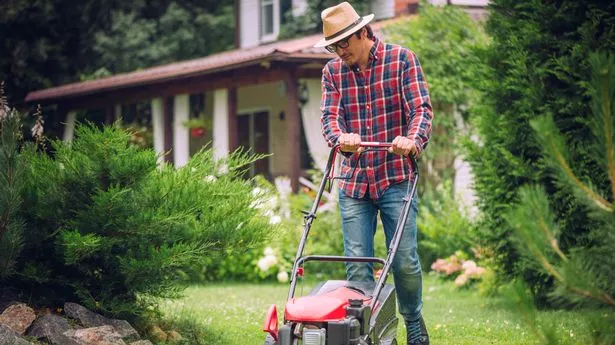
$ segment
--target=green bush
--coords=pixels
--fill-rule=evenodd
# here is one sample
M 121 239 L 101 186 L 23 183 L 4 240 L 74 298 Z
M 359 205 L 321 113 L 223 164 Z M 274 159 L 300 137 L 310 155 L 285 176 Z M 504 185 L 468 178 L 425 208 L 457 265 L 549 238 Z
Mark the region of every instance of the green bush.
M 451 182 L 446 182 L 422 199 L 428 199 L 421 202 L 417 219 L 417 224 L 419 231 L 418 246 L 419 256 L 424 270 L 428 271 L 430 266 L 436 259 L 447 257 L 459 251 L 470 254 L 475 242 L 473 225 L 459 208 L 459 202 L 453 197 L 452 186 Z
M 573 193 L 577 202 L 583 206 L 583 212 L 594 224 L 587 237 L 592 241 L 563 250 L 559 240 L 562 228 L 550 205 L 550 201 L 543 187 L 537 186 L 525 186 L 519 190 L 520 203 L 506 214 L 506 220 L 515 231 L 514 238 L 518 250 L 535 267 L 554 279 L 556 288 L 552 293 L 553 299 L 567 306 L 604 308 L 604 316 L 599 319 L 581 319 L 590 325 L 593 344 L 613 344 L 615 340 L 615 330 L 611 327 L 615 319 L 615 288 L 612 283 L 615 279 L 615 256 L 612 249 L 615 245 L 615 205 L 613 201 L 615 194 L 615 100 L 615 57 L 604 54 L 590 55 L 593 75 L 589 86 L 593 116 L 587 116 L 587 124 L 591 129 L 591 136 L 585 143 L 587 147 L 595 152 L 600 170 L 587 177 L 576 175 L 574 158 L 564 138 L 560 133 L 552 116 L 543 116 L 530 121 L 545 156 L 544 162 L 561 188 L 568 187 Z M 557 344 L 559 340 L 552 328 L 542 327 L 536 323 L 533 303 L 524 299 L 525 289 L 522 283 L 518 283 L 510 290 L 515 304 L 526 303 L 522 307 L 523 316 L 530 321 L 529 325 L 545 344 Z M 610 175 L 610 191 L 602 194 L 593 182 L 604 174 Z
M 574 169 L 578 176 L 592 176 L 595 185 L 602 194 L 608 189 L 608 176 L 600 172 L 595 152 L 586 145 L 591 132 L 584 115 L 591 112 L 588 90 L 589 72 L 588 55 L 595 50 L 613 51 L 615 46 L 615 3 L 599 1 L 562 1 L 558 2 L 495 0 L 491 2 L 487 30 L 493 37 L 492 44 L 485 50 L 486 74 L 480 84 L 482 96 L 480 103 L 472 109 L 473 121 L 480 141 L 469 143 L 469 157 L 475 179 L 475 187 L 483 217 L 479 227 L 481 243 L 495 253 L 502 279 L 507 279 L 519 275 L 538 293 L 537 299 L 543 300 L 552 288 L 552 278 L 536 269 L 534 265 L 519 255 L 510 238 L 512 230 L 504 218 L 511 205 L 518 203 L 518 190 L 525 185 L 537 183 L 543 185 L 561 230 L 559 240 L 563 251 L 590 243 L 589 232 L 596 224 L 583 209 L 583 205 L 573 197 L 572 191 L 557 184 L 546 169 L 538 143 L 528 123 L 539 115 L 550 114 L 561 131 L 574 159 Z
M 251 181 L 242 180 L 243 167 L 258 157 L 239 152 L 232 153 L 224 161 L 215 161 L 211 150 L 205 149 L 196 154 L 185 167 L 176 169 L 166 164 L 158 165 L 156 153 L 129 145 L 130 134 L 115 127 L 106 127 L 100 130 L 90 125 L 79 125 L 76 129 L 76 139 L 71 143 L 56 141 L 51 143 L 53 157 L 41 153 L 31 146 L 22 153 L 26 167 L 24 174 L 23 203 L 20 214 L 26 223 L 25 244 L 18 262 L 16 284 L 26 291 L 35 291 L 38 302 L 57 304 L 76 299 L 91 308 L 117 315 L 131 316 L 156 306 L 158 297 L 174 297 L 181 289 L 182 273 L 198 265 L 215 250 L 246 249 L 256 245 L 266 237 L 267 223 L 253 206 L 261 197 L 252 195 Z
M 7 280 L 14 274 L 16 260 L 19 256 L 23 245 L 23 238 L 24 226 L 23 221 L 18 214 L 23 200 L 20 194 L 23 179 L 23 163 L 19 153 L 21 142 L 21 129 L 19 115 L 15 110 L 9 108 L 4 93 L 3 86 L 0 86 L 0 282 Z

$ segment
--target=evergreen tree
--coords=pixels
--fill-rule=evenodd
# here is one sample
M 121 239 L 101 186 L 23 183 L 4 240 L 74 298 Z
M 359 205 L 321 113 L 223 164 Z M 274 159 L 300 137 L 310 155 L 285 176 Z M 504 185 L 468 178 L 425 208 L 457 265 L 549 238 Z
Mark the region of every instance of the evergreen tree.
M 20 193 L 23 175 L 23 166 L 19 155 L 20 135 L 21 131 L 19 115 L 15 110 L 9 108 L 4 92 L 4 87 L 0 84 L 0 282 L 7 279 L 14 273 L 15 264 L 23 244 L 23 235 L 24 225 L 22 220 L 18 215 L 22 200 Z
M 24 172 L 23 205 L 18 213 L 26 222 L 25 245 L 16 268 L 19 274 L 12 282 L 25 293 L 36 291 L 36 302 L 54 305 L 75 299 L 93 309 L 127 317 L 144 312 L 158 303 L 160 297 L 176 297 L 183 284 L 183 272 L 199 266 L 204 257 L 214 250 L 239 249 L 244 250 L 263 240 L 269 227 L 267 222 L 253 206 L 262 196 L 253 195 L 251 181 L 241 178 L 247 165 L 260 157 L 237 151 L 221 161 L 214 160 L 212 150 L 205 149 L 194 156 L 186 166 L 178 169 L 168 165 L 158 166 L 156 153 L 150 149 L 141 149 L 129 144 L 130 134 L 115 127 L 99 129 L 92 125 L 79 125 L 73 143 L 58 141 L 51 142 L 53 158 L 30 147 L 22 153 L 27 167 Z
M 615 255 L 613 251 L 615 244 L 615 162 L 615 56 L 603 54 L 590 55 L 593 76 L 590 85 L 592 116 L 587 116 L 587 123 L 592 135 L 585 143 L 596 155 L 597 167 L 602 173 L 587 177 L 578 175 L 576 161 L 558 128 L 552 116 L 543 116 L 532 120 L 531 124 L 545 158 L 546 165 L 553 174 L 559 188 L 571 190 L 575 198 L 593 225 L 588 234 L 586 243 L 568 248 L 566 252 L 560 247 L 561 228 L 544 188 L 539 186 L 524 186 L 519 191 L 520 204 L 507 214 L 506 219 L 515 232 L 518 249 L 529 261 L 556 281 L 556 288 L 552 294 L 556 301 L 575 306 L 606 308 L 604 316 L 589 319 L 593 344 L 613 344 L 615 340 L 615 330 L 611 327 L 615 322 L 615 273 Z M 558 340 L 556 333 L 548 328 L 539 328 L 533 315 L 533 302 L 523 297 L 526 293 L 522 285 L 517 285 L 514 291 L 515 304 L 521 305 L 523 314 L 528 319 L 529 323 L 545 344 L 556 344 Z M 595 186 L 596 176 L 608 175 L 609 187 L 605 192 Z
M 590 242 L 589 231 L 597 226 L 568 188 L 561 188 L 545 170 L 544 163 L 540 160 L 542 153 L 529 125 L 529 121 L 542 114 L 550 114 L 560 130 L 574 160 L 576 175 L 584 177 L 591 176 L 597 190 L 604 194 L 608 189 L 608 177 L 598 166 L 597 154 L 585 144 L 592 133 L 584 116 L 590 113 L 588 86 L 590 52 L 599 50 L 610 51 L 615 50 L 615 3 L 600 1 L 533 1 L 493 0 L 490 5 L 490 15 L 486 28 L 494 40 L 485 52 L 487 73 L 480 85 L 483 94 L 480 105 L 473 108 L 473 120 L 480 142 L 470 144 L 470 160 L 475 178 L 475 187 L 483 217 L 481 226 L 483 245 L 493 248 L 502 278 L 522 275 L 541 300 L 550 289 L 552 278 L 536 270 L 532 264 L 520 258 L 509 236 L 512 229 L 503 219 L 510 206 L 518 202 L 518 191 L 523 185 L 537 183 L 542 185 L 547 194 L 561 232 L 559 239 L 562 251 Z

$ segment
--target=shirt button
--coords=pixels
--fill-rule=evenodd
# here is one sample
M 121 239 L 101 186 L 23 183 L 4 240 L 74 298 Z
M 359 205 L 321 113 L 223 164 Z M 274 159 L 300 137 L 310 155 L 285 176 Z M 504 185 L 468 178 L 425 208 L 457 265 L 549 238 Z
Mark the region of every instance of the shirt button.
M 368 130 L 372 128 L 369 126 L 366 127 Z
M 365 108 L 370 109 L 370 105 L 369 104 L 365 106 L 367 107 Z

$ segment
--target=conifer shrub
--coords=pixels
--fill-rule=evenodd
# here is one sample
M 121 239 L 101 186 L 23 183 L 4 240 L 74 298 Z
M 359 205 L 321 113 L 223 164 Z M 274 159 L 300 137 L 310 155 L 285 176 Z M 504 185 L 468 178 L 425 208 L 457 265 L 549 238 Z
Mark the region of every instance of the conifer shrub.
M 178 169 L 164 163 L 158 164 L 159 158 L 153 150 L 130 145 L 130 134 L 115 126 L 98 129 L 93 124 L 77 125 L 75 139 L 71 142 L 54 141 L 50 143 L 52 156 L 40 151 L 33 145 L 26 146 L 21 154 L 24 163 L 22 195 L 23 203 L 18 215 L 25 225 L 23 250 L 17 261 L 13 284 L 32 294 L 38 302 L 54 305 L 76 300 L 93 309 L 117 316 L 131 317 L 156 308 L 159 297 L 177 297 L 183 288 L 182 273 L 198 265 L 214 251 L 227 249 L 246 251 L 262 242 L 267 235 L 268 224 L 255 206 L 262 196 L 252 194 L 252 181 L 241 178 L 247 165 L 260 157 L 240 151 L 233 152 L 224 160 L 215 161 L 211 149 L 205 148 L 192 157 L 188 164 Z
M 615 321 L 615 269 L 615 255 L 613 251 L 615 242 L 615 56 L 603 54 L 591 54 L 592 77 L 589 86 L 592 114 L 587 116 L 587 124 L 591 130 L 591 135 L 584 144 L 595 153 L 598 171 L 586 177 L 578 174 L 574 155 L 552 116 L 543 116 L 532 120 L 531 125 L 544 153 L 544 163 L 560 188 L 569 190 L 585 216 L 593 221 L 587 235 L 587 242 L 563 249 L 561 244 L 562 224 L 558 219 L 544 187 L 535 185 L 522 187 L 519 192 L 520 203 L 506 214 L 506 220 L 514 231 L 513 239 L 517 249 L 534 267 L 555 280 L 555 288 L 550 295 L 553 301 L 564 306 L 597 308 L 602 311 L 599 317 L 587 315 L 579 321 L 589 324 L 592 344 L 613 344 L 615 340 L 615 331 L 612 326 Z M 534 304 L 523 282 L 519 281 L 509 288 L 512 304 L 544 344 L 559 344 L 562 337 L 548 325 L 544 325 L 537 321 Z M 610 186 L 604 193 L 594 182 L 601 179 L 604 175 L 608 176 Z
M 496 254 L 497 271 L 501 280 L 521 276 L 537 295 L 537 300 L 546 303 L 548 293 L 553 289 L 553 279 L 520 254 L 511 236 L 513 230 L 505 217 L 511 206 L 521 202 L 518 192 L 523 186 L 537 184 L 546 192 L 560 231 L 558 238 L 562 251 L 582 247 L 591 242 L 590 230 L 599 225 L 584 211 L 584 207 L 569 188 L 564 188 L 556 182 L 542 159 L 543 153 L 530 125 L 530 121 L 542 115 L 551 115 L 574 160 L 575 173 L 582 177 L 591 177 L 594 185 L 601 194 L 608 191 L 608 178 L 599 167 L 597 153 L 586 144 L 592 134 L 586 119 L 587 114 L 591 113 L 588 87 L 591 74 L 588 57 L 593 50 L 613 51 L 615 47 L 615 3 L 600 1 L 561 1 L 557 2 L 500 0 L 490 2 L 490 12 L 486 27 L 492 38 L 490 46 L 484 51 L 485 73 L 479 85 L 482 93 L 481 100 L 472 109 L 472 120 L 479 141 L 468 144 L 479 208 L 483 216 L 478 228 L 481 244 Z

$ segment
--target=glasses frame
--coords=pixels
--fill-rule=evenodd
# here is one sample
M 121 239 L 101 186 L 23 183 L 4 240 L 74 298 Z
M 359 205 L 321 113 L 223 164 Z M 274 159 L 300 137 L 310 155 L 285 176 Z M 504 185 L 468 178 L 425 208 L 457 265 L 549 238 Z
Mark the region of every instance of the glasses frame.
M 355 35 L 355 32 L 347 37 L 337 42 L 325 46 L 325 49 L 331 53 L 336 53 L 338 47 L 343 49 L 348 48 L 350 44 L 349 41 L 351 37 Z

